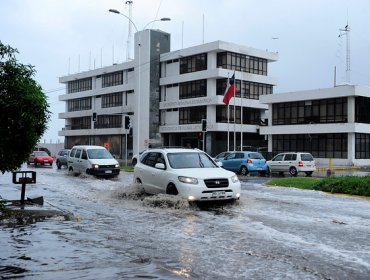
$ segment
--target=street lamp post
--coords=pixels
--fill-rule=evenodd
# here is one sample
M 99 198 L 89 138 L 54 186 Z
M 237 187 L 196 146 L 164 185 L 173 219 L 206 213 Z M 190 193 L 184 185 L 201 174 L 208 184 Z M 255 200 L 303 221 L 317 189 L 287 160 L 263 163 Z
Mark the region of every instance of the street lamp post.
M 139 154 L 140 150 L 140 133 L 139 129 L 140 117 L 140 105 L 141 85 L 141 32 L 139 34 L 139 40 L 138 45 L 139 49 L 138 56 L 138 81 L 137 106 L 137 119 L 136 117 L 137 123 L 137 129 L 136 127 L 137 133 L 137 149 L 136 154 Z M 131 18 L 122 13 L 115 9 L 109 9 L 109 12 L 115 13 L 123 16 L 130 21 L 134 27 L 137 33 L 139 31 L 136 25 L 132 20 Z M 164 18 L 153 20 L 149 22 L 143 27 L 141 31 L 143 31 L 150 24 L 157 21 L 169 21 L 172 19 L 165 17 Z

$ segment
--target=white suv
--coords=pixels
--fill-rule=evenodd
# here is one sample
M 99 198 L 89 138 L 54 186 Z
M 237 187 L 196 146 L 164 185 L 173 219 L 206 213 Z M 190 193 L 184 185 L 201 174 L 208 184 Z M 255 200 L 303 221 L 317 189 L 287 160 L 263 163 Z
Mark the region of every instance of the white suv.
M 298 172 L 304 172 L 308 176 L 312 175 L 313 172 L 316 171 L 316 168 L 314 159 L 310 153 L 296 152 L 289 152 L 285 153 L 281 153 L 277 155 L 269 161 L 267 163 L 270 172 L 279 172 L 281 175 L 285 172 L 289 172 L 293 176 L 297 176 Z
M 202 151 L 197 149 L 171 148 L 159 148 L 147 151 L 137 163 L 134 169 L 134 181 L 143 187 L 144 191 L 151 194 L 164 193 L 174 195 L 179 195 L 189 201 L 204 201 L 227 200 L 234 200 L 239 199 L 241 192 L 241 185 L 236 174 L 230 171 L 225 170 L 215 163 L 209 155 Z

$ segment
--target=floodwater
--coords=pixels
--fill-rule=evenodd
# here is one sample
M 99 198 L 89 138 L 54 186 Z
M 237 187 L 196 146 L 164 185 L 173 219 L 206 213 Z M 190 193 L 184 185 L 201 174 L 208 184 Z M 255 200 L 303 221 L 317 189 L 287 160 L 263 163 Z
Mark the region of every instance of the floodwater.
M 27 279 L 370 279 L 370 199 L 325 194 L 321 192 L 275 187 L 266 187 L 256 183 L 242 182 L 242 199 L 235 204 L 190 206 L 182 199 L 167 195 L 151 196 L 143 195 L 132 183 L 132 173 L 121 173 L 118 179 L 105 180 L 83 175 L 75 177 L 68 175 L 65 169 L 45 168 L 28 168 L 37 171 L 37 184 L 27 186 L 26 197 L 44 196 L 46 209 L 58 209 L 70 214 L 73 218 L 69 220 L 59 217 L 47 219 L 41 222 L 19 223 L 4 220 L 0 225 L 0 279 L 22 278 Z M 0 175 L 0 195 L 9 199 L 20 199 L 20 186 L 11 184 L 11 174 Z M 21 170 L 28 170 L 25 165 Z

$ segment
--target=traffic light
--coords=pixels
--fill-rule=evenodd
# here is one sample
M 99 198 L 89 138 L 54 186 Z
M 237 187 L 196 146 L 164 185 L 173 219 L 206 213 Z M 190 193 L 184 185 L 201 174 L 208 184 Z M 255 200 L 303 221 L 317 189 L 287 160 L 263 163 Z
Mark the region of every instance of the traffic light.
M 206 132 L 207 128 L 207 120 L 206 119 L 202 119 L 202 131 L 205 132 Z
M 130 129 L 131 127 L 131 120 L 129 116 L 127 115 L 125 115 L 125 118 L 124 123 L 125 129 Z
M 97 113 L 93 113 L 92 118 L 93 122 L 96 122 L 97 120 Z

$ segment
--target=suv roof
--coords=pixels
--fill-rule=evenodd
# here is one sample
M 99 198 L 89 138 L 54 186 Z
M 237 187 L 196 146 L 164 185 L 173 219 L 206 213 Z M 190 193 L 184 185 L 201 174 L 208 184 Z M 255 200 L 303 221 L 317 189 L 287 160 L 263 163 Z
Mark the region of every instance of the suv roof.
M 105 147 L 96 145 L 77 145 L 72 147 L 73 148 L 88 149 L 106 149 Z
M 149 151 L 152 152 L 159 151 L 163 151 L 167 153 L 172 152 L 184 152 L 182 153 L 191 152 L 200 152 L 205 153 L 205 152 L 199 149 L 195 148 L 151 148 L 145 151 L 145 152 Z

